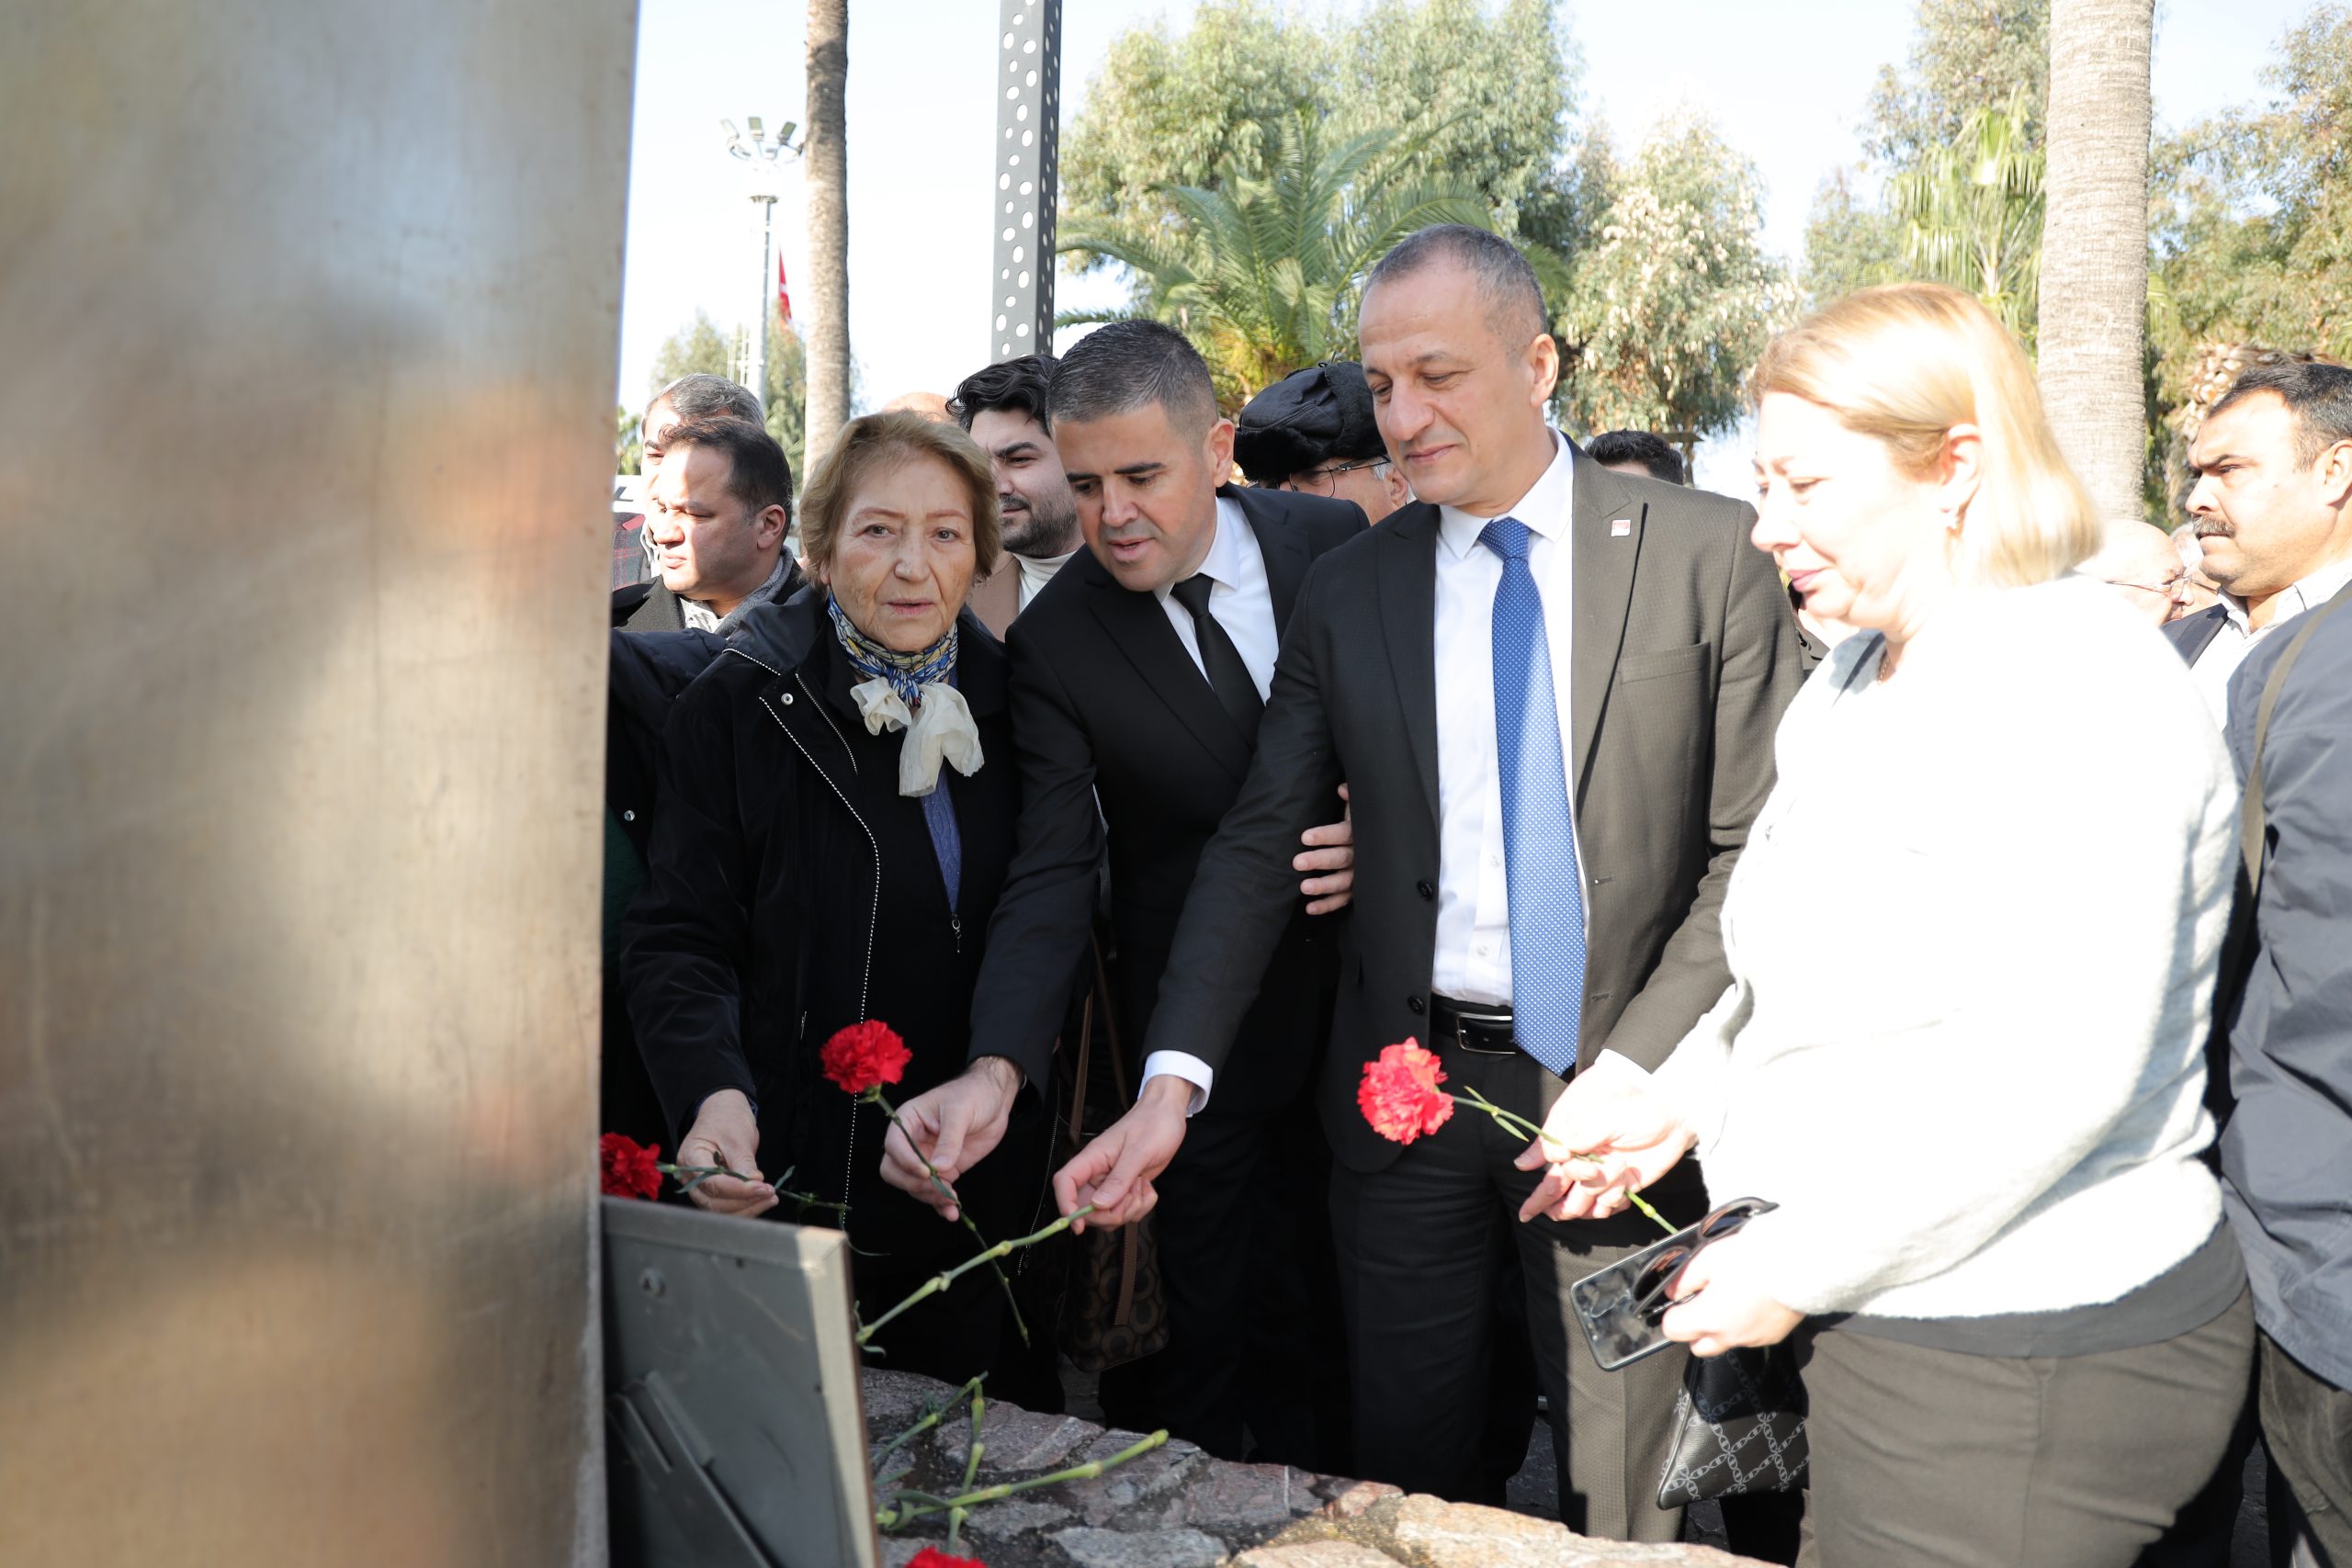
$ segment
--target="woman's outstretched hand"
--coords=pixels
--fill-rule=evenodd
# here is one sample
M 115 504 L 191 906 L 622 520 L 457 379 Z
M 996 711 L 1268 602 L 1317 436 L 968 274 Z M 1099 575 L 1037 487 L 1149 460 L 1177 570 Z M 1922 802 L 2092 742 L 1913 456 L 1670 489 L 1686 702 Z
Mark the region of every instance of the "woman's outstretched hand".
M 1519 1213 L 1522 1223 L 1543 1216 L 1559 1220 L 1608 1217 L 1630 1206 L 1626 1194 L 1650 1186 L 1674 1166 L 1696 1140 L 1680 1112 L 1637 1066 L 1606 1054 L 1600 1061 L 1574 1078 L 1544 1121 L 1543 1140 L 1532 1142 L 1514 1162 L 1521 1170 L 1544 1170 L 1544 1177 Z

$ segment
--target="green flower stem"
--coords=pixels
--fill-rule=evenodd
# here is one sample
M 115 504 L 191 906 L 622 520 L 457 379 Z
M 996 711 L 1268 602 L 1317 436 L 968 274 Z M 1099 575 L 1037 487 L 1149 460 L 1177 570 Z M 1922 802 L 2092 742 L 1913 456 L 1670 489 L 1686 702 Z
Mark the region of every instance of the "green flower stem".
M 751 1181 L 755 1179 L 719 1166 L 685 1166 L 657 1162 L 655 1169 L 678 1179 L 682 1193 L 690 1193 L 702 1183 L 715 1176 L 724 1175 L 739 1180 Z M 825 1209 L 846 1217 L 849 1206 L 845 1203 L 820 1200 L 809 1195 L 777 1186 L 774 1189 L 779 1198 L 792 1201 L 801 1207 Z
M 997 1484 L 945 1500 L 923 1498 L 903 1492 L 895 1495 L 907 1500 L 899 1507 L 877 1510 L 876 1524 L 882 1530 L 893 1529 L 926 1514 L 964 1510 L 1049 1485 L 1093 1479 L 1168 1442 L 1169 1433 L 1161 1428 L 1113 1456 L 1031 1479 Z
M 1554 1155 L 1560 1146 L 1535 1123 L 1488 1100 L 1475 1089 L 1464 1086 L 1454 1098 L 1467 1100 L 1506 1130 L 1543 1144 L 1546 1156 L 1559 1162 L 1574 1161 L 1589 1164 L 1599 1169 L 1599 1161 L 1586 1154 L 1564 1151 Z M 1679 1231 L 1634 1190 L 1624 1192 L 1630 1202 L 1670 1235 Z
M 960 1223 L 984 1249 L 989 1246 L 934 1167 L 899 1121 L 898 1113 L 883 1094 L 881 1087 L 877 1085 L 866 1092 L 873 1102 L 882 1109 L 892 1124 L 898 1127 L 925 1169 L 930 1180 L 938 1192 L 958 1206 Z M 1007 1276 L 991 1257 L 990 1267 L 1004 1292 L 1008 1309 L 1025 1346 L 1030 1343 L 1030 1336 Z
M 1074 1221 L 1093 1213 L 1093 1205 L 1087 1205 L 1028 1235 L 999 1243 L 950 1269 L 927 1280 L 909 1296 L 857 1332 L 857 1343 L 864 1345 L 888 1323 L 928 1297 L 945 1290 L 957 1277 L 984 1263 L 991 1264 L 1018 1248 L 1039 1243 L 1069 1228 Z
M 968 1445 L 967 1460 L 961 1485 L 961 1493 L 971 1493 L 985 1448 L 982 1436 L 986 1400 L 975 1393 L 970 1405 L 971 1431 Z M 967 1511 L 964 1506 L 950 1505 L 947 1547 L 952 1551 L 957 1547 L 962 1525 Z
M 977 1397 L 987 1373 L 975 1376 L 963 1385 L 942 1406 L 930 1411 L 911 1427 L 890 1439 L 872 1461 L 871 1469 L 876 1475 L 880 1475 L 891 1456 L 916 1438 L 942 1423 L 947 1415 L 966 1399 Z M 864 1337 L 862 1332 L 859 1337 L 862 1343 Z

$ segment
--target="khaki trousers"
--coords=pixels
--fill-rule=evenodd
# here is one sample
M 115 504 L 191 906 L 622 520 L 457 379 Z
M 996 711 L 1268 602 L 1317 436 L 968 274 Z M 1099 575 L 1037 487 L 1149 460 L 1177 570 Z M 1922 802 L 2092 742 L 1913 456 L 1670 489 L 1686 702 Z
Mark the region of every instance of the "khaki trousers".
M 2000 1358 L 1953 1353 L 1836 1329 L 1814 1333 L 1798 1347 L 1809 1403 L 1810 1494 L 1800 1568 L 2128 1568 L 2200 1491 L 2224 1453 L 2245 1397 L 2255 1335 L 2250 1297 L 2245 1296 L 2207 1325 L 2159 1344 L 2069 1358 Z

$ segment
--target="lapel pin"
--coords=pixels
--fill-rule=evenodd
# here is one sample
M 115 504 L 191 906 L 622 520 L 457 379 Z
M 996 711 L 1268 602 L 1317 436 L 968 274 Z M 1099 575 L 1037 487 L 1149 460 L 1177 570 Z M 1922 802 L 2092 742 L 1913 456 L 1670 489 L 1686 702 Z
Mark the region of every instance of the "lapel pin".
M 1628 518 L 1612 519 L 1610 525 L 1611 537 L 1628 537 L 1632 530 L 1632 521 Z

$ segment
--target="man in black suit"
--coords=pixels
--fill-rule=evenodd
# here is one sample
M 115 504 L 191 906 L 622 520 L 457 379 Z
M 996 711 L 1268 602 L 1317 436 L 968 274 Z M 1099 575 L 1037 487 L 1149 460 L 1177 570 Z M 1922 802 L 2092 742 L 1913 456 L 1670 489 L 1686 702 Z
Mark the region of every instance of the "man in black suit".
M 1657 1237 L 1643 1219 L 1563 1223 L 1531 1216 L 1543 1160 L 1465 1103 L 1440 1131 L 1404 1147 L 1375 1135 L 1355 1104 L 1363 1066 L 1385 1046 L 1417 1036 L 1437 1051 L 1452 1084 L 1535 1120 L 1606 1051 L 1655 1067 L 1727 986 L 1717 918 L 1732 865 L 1771 784 L 1773 730 L 1799 680 L 1796 630 L 1769 560 L 1747 542 L 1753 511 L 1727 498 L 1602 470 L 1544 422 L 1559 364 L 1533 275 L 1510 244 L 1478 230 L 1446 225 L 1408 237 L 1374 270 L 1362 303 L 1360 340 L 1385 438 L 1421 499 L 1320 562 L 1290 624 L 1250 777 L 1204 856 L 1174 942 L 1145 1048 L 1192 1053 L 1213 1071 L 1251 1071 L 1252 1043 L 1236 1037 L 1288 902 L 1288 846 L 1338 779 L 1349 780 L 1361 868 L 1319 1096 L 1336 1161 L 1331 1194 L 1352 1367 L 1358 1474 L 1450 1495 L 1476 1487 L 1498 1234 L 1516 1236 L 1560 1463 L 1563 1520 L 1584 1533 L 1670 1541 L 1680 1519 L 1654 1505 L 1681 1368 L 1674 1354 L 1601 1374 L 1571 1325 L 1567 1285 Z M 1153 1078 L 1134 1109 L 1056 1178 L 1065 1213 L 1091 1201 L 1101 1225 L 1149 1207 L 1151 1180 L 1186 1137 L 1182 1085 Z M 1695 1219 L 1699 1193 L 1661 1189 L 1658 1206 Z
M 1218 414 L 1207 368 L 1185 339 L 1160 323 L 1136 320 L 1101 327 L 1064 356 L 1051 383 L 1051 423 L 1089 546 L 1012 623 L 1012 712 L 1024 785 L 1018 848 L 974 1000 L 970 1071 L 906 1106 L 901 1119 L 950 1181 L 993 1148 L 1022 1084 L 1045 1084 L 1069 991 L 1063 978 L 1085 952 L 1107 835 L 1116 988 L 1129 1042 L 1142 1038 L 1197 857 L 1246 776 L 1280 638 L 1314 559 L 1366 527 L 1359 507 L 1332 500 L 1226 485 L 1235 426 Z M 1335 969 L 1331 934 L 1312 913 L 1344 903 L 1345 833 L 1335 778 L 1293 840 L 1289 885 L 1257 959 L 1267 977 L 1236 1021 L 1250 1057 L 1208 1092 L 1206 1071 L 1176 1056 L 1146 1063 L 1144 1072 L 1192 1073 L 1195 1139 L 1164 1175 L 1157 1239 L 1171 1340 L 1127 1381 L 1105 1378 L 1105 1410 L 1117 1421 L 1162 1424 L 1221 1457 L 1244 1458 L 1248 1434 L 1268 1459 L 1328 1467 L 1340 1381 L 1328 1312 L 1318 1321 L 1308 1305 L 1312 1258 L 1329 1249 L 1309 1089 Z M 915 1196 L 932 1196 L 914 1152 L 893 1132 L 885 1175 Z M 1313 1384 L 1326 1371 L 1320 1431 Z

